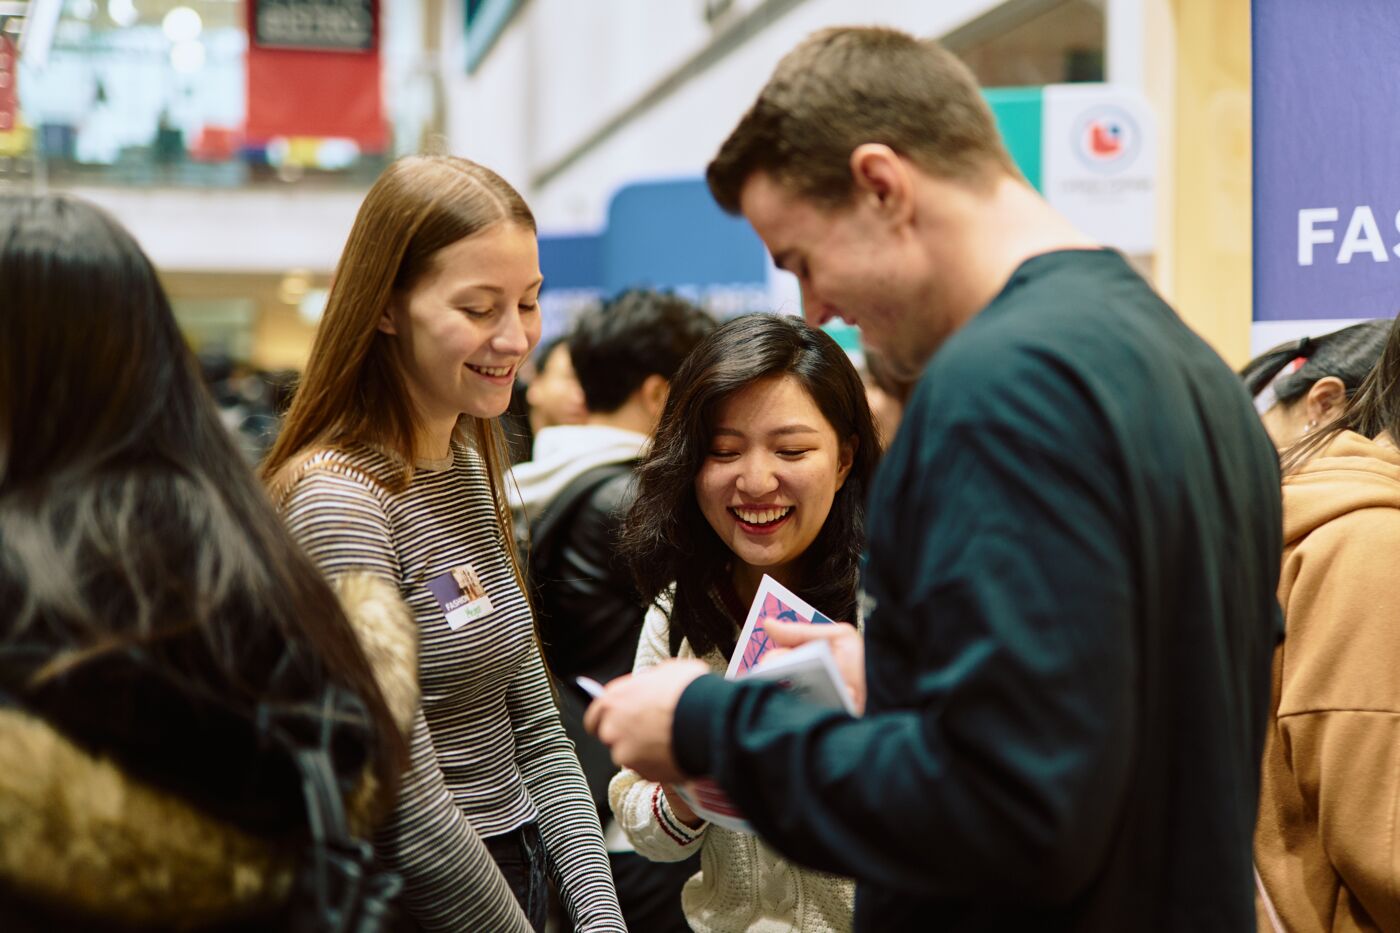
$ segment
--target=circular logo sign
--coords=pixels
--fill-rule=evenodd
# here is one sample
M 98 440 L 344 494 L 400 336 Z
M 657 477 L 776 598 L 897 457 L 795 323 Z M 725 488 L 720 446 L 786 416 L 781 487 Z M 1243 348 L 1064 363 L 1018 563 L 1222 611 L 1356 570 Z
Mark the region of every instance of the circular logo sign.
M 1141 147 L 1141 135 L 1136 122 L 1126 111 L 1119 107 L 1105 105 L 1092 108 L 1080 116 L 1074 125 L 1072 145 L 1080 160 L 1089 168 L 1108 174 L 1125 170 L 1135 161 Z

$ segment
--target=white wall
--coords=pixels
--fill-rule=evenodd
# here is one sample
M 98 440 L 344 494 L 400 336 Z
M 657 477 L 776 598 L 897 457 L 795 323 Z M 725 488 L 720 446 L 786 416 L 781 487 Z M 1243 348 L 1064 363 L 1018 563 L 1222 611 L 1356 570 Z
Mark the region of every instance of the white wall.
M 921 35 L 941 35 L 1002 4 L 1002 0 L 808 0 L 795 6 L 696 77 L 629 122 L 576 162 L 537 186 L 531 180 L 646 93 L 690 56 L 704 48 L 715 34 L 702 18 L 700 0 L 534 0 L 520 13 L 474 75 L 451 81 L 448 118 L 452 150 L 487 163 L 518 185 L 532 205 L 543 228 L 550 231 L 595 229 L 603 224 L 608 199 L 621 184 L 639 179 L 698 175 L 770 75 L 779 58 L 806 35 L 821 27 L 855 22 L 895 26 Z M 719 26 L 762 3 L 740 3 Z
M 703 0 L 533 0 L 527 2 L 474 75 L 465 74 L 462 0 L 442 0 L 438 9 L 449 151 L 476 159 L 499 171 L 525 194 L 548 233 L 594 230 L 604 223 L 607 203 L 618 186 L 640 178 L 697 176 L 766 80 L 780 57 L 807 34 L 823 26 L 856 22 L 893 25 L 919 34 L 941 35 L 1001 4 L 998 0 L 806 0 L 752 36 L 703 73 L 622 128 L 593 151 L 541 186 L 531 179 L 649 91 L 735 19 L 764 6 L 764 0 L 738 0 L 714 28 L 703 22 Z M 78 193 L 108 207 L 132 229 L 162 269 L 197 271 L 281 271 L 299 267 L 327 273 L 334 267 L 363 191 L 301 191 L 291 188 L 224 190 L 86 189 Z M 1109 69 L 1130 78 L 1142 66 L 1114 52 L 1114 41 L 1130 55 L 1142 55 L 1144 35 L 1153 29 L 1137 11 L 1146 1 L 1149 11 L 1166 0 L 1105 0 L 1110 19 Z M 416 18 L 405 15 L 394 22 L 398 42 L 411 44 Z M 399 64 L 392 77 L 408 71 Z
M 210 189 L 76 188 L 71 192 L 108 210 L 128 228 L 161 271 L 281 272 L 298 268 L 325 273 L 332 271 L 343 247 L 364 191 L 335 191 Z
M 461 19 L 444 27 L 444 57 L 452 64 L 443 81 L 447 103 L 446 124 L 449 152 L 481 162 L 494 169 L 523 192 L 528 184 L 531 162 L 532 113 L 535 88 L 531 65 L 532 32 L 521 23 L 526 13 L 497 41 L 488 58 L 489 78 L 467 79 L 462 61 L 463 44 Z

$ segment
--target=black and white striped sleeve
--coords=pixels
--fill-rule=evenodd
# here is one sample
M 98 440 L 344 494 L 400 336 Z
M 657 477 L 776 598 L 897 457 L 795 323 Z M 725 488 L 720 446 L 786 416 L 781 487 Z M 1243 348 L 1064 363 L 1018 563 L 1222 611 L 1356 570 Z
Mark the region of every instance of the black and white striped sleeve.
M 578 933 L 625 931 L 596 809 L 573 746 L 562 727 L 539 652 L 535 649 L 518 671 L 508 691 L 507 700 L 515 740 L 517 765 L 539 812 L 540 829 L 562 899 Z
M 293 537 L 326 577 L 332 579 L 351 571 L 368 572 L 399 588 L 401 573 L 390 524 L 384 505 L 378 494 L 361 480 L 326 468 L 305 473 L 288 493 L 281 507 L 285 523 Z
M 531 926 L 484 843 L 455 803 L 443 779 L 429 729 L 421 712 L 415 717 L 411 741 L 411 765 L 401 787 L 397 807 L 376 837 L 376 848 L 381 859 L 401 873 L 405 883 L 405 902 L 421 929 L 432 931 L 499 931 L 531 933 Z

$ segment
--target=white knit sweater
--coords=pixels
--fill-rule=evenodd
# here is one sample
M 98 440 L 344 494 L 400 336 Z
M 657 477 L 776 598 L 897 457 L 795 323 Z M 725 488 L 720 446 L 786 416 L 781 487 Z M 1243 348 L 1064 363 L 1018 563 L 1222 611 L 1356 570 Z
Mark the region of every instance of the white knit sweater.
M 706 824 L 691 830 L 674 815 L 659 784 L 647 781 L 631 769 L 623 769 L 610 783 L 610 804 L 617 821 L 638 852 L 653 861 L 678 862 L 700 848 L 702 870 L 686 884 L 681 898 L 685 918 L 697 933 L 842 933 L 851 929 L 855 887 L 851 880 L 803 868 L 787 861 L 754 836 Z M 663 611 L 655 607 L 648 611 L 633 670 L 640 671 L 669 659 L 669 623 Z M 716 673 L 724 673 L 728 660 L 716 652 L 704 658 Z M 678 657 L 688 658 L 696 656 L 688 641 L 682 641 Z

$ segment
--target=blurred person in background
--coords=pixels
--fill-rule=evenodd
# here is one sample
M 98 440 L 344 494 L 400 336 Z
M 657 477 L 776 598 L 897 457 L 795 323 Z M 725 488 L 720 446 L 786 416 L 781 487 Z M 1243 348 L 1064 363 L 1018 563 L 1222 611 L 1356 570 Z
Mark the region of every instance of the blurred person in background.
M 582 392 L 572 368 L 565 334 L 540 344 L 532 358 L 521 366 L 507 411 L 502 418 L 502 427 L 510 447 L 510 462 L 515 465 L 531 460 L 536 436 L 542 431 L 552 426 L 582 424 L 586 416 Z
M 1400 873 L 1394 823 L 1400 799 L 1400 617 L 1395 596 L 1395 569 L 1400 544 L 1400 329 L 1393 322 L 1372 322 L 1337 333 L 1373 336 L 1381 323 L 1389 329 L 1380 359 L 1336 417 L 1310 431 L 1284 453 L 1283 503 L 1284 551 L 1278 594 L 1285 616 L 1285 640 L 1274 655 L 1270 714 L 1265 742 L 1255 854 L 1259 882 L 1258 929 L 1293 933 L 1400 929 Z
M 202 377 L 217 406 L 221 419 L 232 434 L 239 450 L 250 465 L 257 465 L 271 448 L 280 427 L 280 416 L 285 412 L 296 377 L 296 372 L 284 371 L 266 372 L 237 362 L 226 350 L 216 347 L 200 351 L 198 358 Z
M 569 341 L 567 333 L 542 346 L 536 354 L 536 375 L 530 380 L 526 393 L 532 434 L 536 437 L 546 428 L 562 425 L 576 425 L 585 423 L 588 414 L 584 394 L 574 370 L 569 347 Z
M 917 382 L 913 380 L 898 378 L 877 352 L 867 350 L 864 354 L 863 382 L 882 445 L 887 447 L 893 440 L 905 408 Z
M 792 317 L 753 313 L 724 323 L 695 350 L 677 372 L 653 446 L 638 471 L 639 487 L 624 526 L 624 550 L 648 609 L 634 667 L 641 672 L 672 658 L 699 658 L 713 672 L 724 673 L 763 575 L 768 574 L 832 618 L 857 620 L 858 561 L 864 542 L 864 501 L 881 450 L 859 376 L 846 354 L 829 335 Z M 625 769 L 611 782 L 610 803 L 619 823 L 640 854 L 658 861 L 677 861 L 701 853 L 701 871 L 685 887 L 682 906 L 692 928 L 703 933 L 732 933 L 763 928 L 825 933 L 851 929 L 854 887 L 848 879 L 806 868 L 775 853 L 758 837 L 703 822 L 668 785 Z
M 675 295 L 633 290 L 581 315 L 560 351 L 573 366 L 587 409 L 585 423 L 545 426 L 535 438 L 535 459 L 515 468 L 517 522 L 529 525 L 529 580 L 546 660 L 554 677 L 563 721 L 577 750 L 602 820 L 622 910 L 630 929 L 661 932 L 687 929 L 680 908 L 680 888 L 699 865 L 658 866 L 639 856 L 613 824 L 607 801 L 607 785 L 617 770 L 604 746 L 581 727 L 589 697 L 574 681 L 580 674 L 604 682 L 631 671 L 645 610 L 617 545 L 622 521 L 634 498 L 634 469 L 654 431 L 676 372 L 694 347 L 717 326 L 712 316 Z
M 828 626 L 793 626 L 788 643 L 829 638 L 851 688 L 870 687 L 863 718 L 818 708 L 769 685 L 722 680 L 695 661 L 675 661 L 611 684 L 586 717 L 620 762 L 658 781 L 710 774 L 773 846 L 808 865 L 858 878 L 856 929 L 884 933 L 899 930 L 1241 931 L 1253 925 L 1251 855 L 1271 656 L 1281 631 L 1277 591 L 1281 529 L 1277 456 L 1235 375 L 1119 255 L 1088 238 L 1030 187 L 1007 151 L 984 97 L 966 66 L 936 42 L 873 26 L 820 30 L 787 54 L 709 166 L 706 178 L 719 205 L 748 219 L 780 267 L 795 273 L 811 324 L 842 317 L 905 378 L 921 379 L 866 504 L 868 548 L 861 579 L 867 638 Z
M 1387 319 L 1363 322 L 1317 337 L 1307 337 L 1275 347 L 1250 361 L 1240 373 L 1246 387 L 1255 400 L 1255 407 L 1276 447 L 1283 449 L 1303 439 L 1305 435 L 1337 417 L 1375 364 L 1386 342 L 1393 321 Z
M 396 591 L 363 575 L 340 580 L 340 599 L 293 542 L 221 422 L 150 263 L 130 235 L 99 208 L 62 196 L 4 195 L 0 197 L 0 602 L 0 911 L 6 931 L 146 927 L 280 929 L 297 923 L 290 893 L 312 842 L 303 783 L 293 756 L 303 749 L 325 748 L 353 826 L 362 834 L 392 806 L 407 755 L 405 735 L 416 704 L 414 631 Z
M 379 857 L 405 877 L 405 901 L 419 927 L 430 930 L 540 930 L 544 926 L 550 873 L 576 929 L 588 933 L 623 930 L 596 809 L 555 707 L 521 581 L 504 486 L 509 468 L 498 418 L 507 408 L 517 371 L 540 337 L 540 274 L 534 217 L 515 189 L 492 171 L 462 158 L 424 156 L 401 159 L 386 169 L 367 194 L 350 233 L 304 375 L 263 472 L 294 535 L 330 579 L 367 571 L 401 592 L 418 623 L 423 704 L 414 720 L 410 757 L 397 808 L 376 840 Z M 460 580 L 478 580 L 483 592 L 461 586 Z

